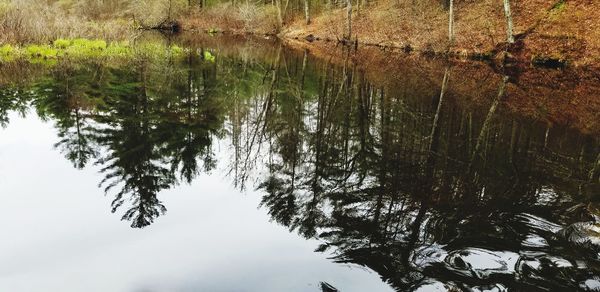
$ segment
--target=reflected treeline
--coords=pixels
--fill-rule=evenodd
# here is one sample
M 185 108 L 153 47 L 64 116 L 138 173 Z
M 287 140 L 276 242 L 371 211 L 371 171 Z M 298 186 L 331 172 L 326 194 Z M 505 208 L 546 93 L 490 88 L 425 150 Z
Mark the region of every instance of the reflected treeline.
M 366 81 L 365 74 L 348 62 L 338 67 L 325 62 L 313 63 L 307 69 L 304 55 L 297 55 L 277 63 L 282 69 L 273 71 L 270 76 L 275 89 L 260 98 L 263 116 L 248 123 L 257 127 L 267 152 L 267 172 L 258 188 L 266 191 L 261 203 L 274 220 L 308 238 L 317 238 L 323 243 L 316 251 L 329 251 L 336 262 L 362 265 L 379 273 L 384 280 L 400 291 L 412 290 L 427 291 L 434 289 L 481 291 L 490 289 L 523 291 L 592 289 L 600 282 L 598 260 L 599 243 L 596 204 L 598 188 L 595 171 L 599 149 L 597 139 L 566 129 L 508 115 L 501 110 L 507 96 L 508 77 L 500 78 L 496 95 L 490 96 L 487 107 L 462 108 L 452 101 L 461 97 L 448 90 L 448 84 L 465 77 L 452 75 L 452 68 L 442 68 L 439 82 L 424 81 L 420 84 L 394 76 L 397 87 L 381 87 Z M 318 77 L 307 82 L 307 75 Z
M 54 122 L 58 133 L 58 141 L 55 145 L 75 167 L 82 168 L 90 164 L 98 164 L 104 177 L 99 186 L 115 196 L 111 206 L 113 212 L 123 208 L 123 220 L 130 220 L 132 227 L 140 228 L 151 224 L 154 219 L 165 212 L 166 208 L 158 198 L 159 192 L 169 188 L 181 181 L 189 183 L 202 171 L 209 171 L 216 166 L 212 145 L 213 139 L 221 137 L 224 116 L 222 103 L 213 92 L 215 84 L 216 64 L 203 62 L 190 54 L 186 60 L 161 60 L 140 58 L 119 66 L 111 66 L 91 62 L 83 64 L 66 61 L 50 70 L 48 74 L 29 84 L 6 86 L 1 93 L 3 124 L 8 123 L 7 111 L 25 112 L 29 106 L 33 107 L 42 119 Z
M 118 66 L 94 63 L 79 64 L 66 61 L 28 84 L 9 84 L 0 90 L 0 123 L 8 124 L 8 111 L 24 112 L 32 106 L 43 119 L 54 122 L 58 133 L 57 148 L 79 169 L 91 164 L 99 165 L 104 178 L 99 184 L 113 197 L 112 212 L 123 209 L 123 219 L 131 221 L 131 227 L 146 227 L 167 210 L 157 195 L 179 183 L 191 183 L 195 177 L 216 167 L 218 154 L 226 160 L 230 176 L 237 187 L 256 186 L 263 191 L 262 204 L 273 220 L 308 238 L 317 238 L 323 243 L 316 251 L 331 253 L 335 262 L 356 264 L 375 270 L 386 282 L 399 291 L 436 289 L 482 291 L 487 289 L 524 291 L 593 289 L 600 281 L 598 254 L 600 247 L 597 201 L 600 149 L 598 139 L 559 125 L 552 125 L 508 114 L 503 109 L 503 101 L 508 97 L 509 77 L 497 78 L 496 91 L 485 104 L 465 105 L 449 86 L 467 77 L 454 74 L 452 67 L 440 68 L 439 80 L 417 80 L 409 76 L 391 76 L 386 85 L 373 84 L 348 58 L 341 64 L 312 59 L 307 52 L 298 52 L 275 46 L 254 51 L 254 47 L 233 56 L 200 48 L 189 51 L 185 60 L 168 58 L 164 60 L 137 59 Z M 232 146 L 217 148 L 213 146 L 218 140 Z

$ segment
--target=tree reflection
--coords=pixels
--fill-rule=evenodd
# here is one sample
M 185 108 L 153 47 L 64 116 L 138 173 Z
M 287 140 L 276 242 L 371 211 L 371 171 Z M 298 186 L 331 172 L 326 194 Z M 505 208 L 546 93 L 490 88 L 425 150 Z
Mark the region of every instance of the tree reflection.
M 78 169 L 92 162 L 99 166 L 104 177 L 100 184 L 113 196 L 112 212 L 124 209 L 122 218 L 138 229 L 152 224 L 167 209 L 159 198 L 161 192 L 180 183 L 191 183 L 196 177 L 217 167 L 215 140 L 231 146 L 227 161 L 233 182 L 240 189 L 258 179 L 257 188 L 262 193 L 261 203 L 273 220 L 306 238 L 317 238 L 321 243 L 317 251 L 330 253 L 333 261 L 360 265 L 376 271 L 382 279 L 399 291 L 432 289 L 436 287 L 459 290 L 512 289 L 523 291 L 539 289 L 562 291 L 579 289 L 600 274 L 597 264 L 597 198 L 600 163 L 598 139 L 566 128 L 508 114 L 504 104 L 514 86 L 505 75 L 488 79 L 497 92 L 476 103 L 462 102 L 453 85 L 467 78 L 456 73 L 459 68 L 448 66 L 440 68 L 427 81 L 408 75 L 392 77 L 387 84 L 371 83 L 367 71 L 354 65 L 347 51 L 342 62 L 312 61 L 307 51 L 295 52 L 275 45 L 261 59 L 213 56 L 208 49 L 189 50 L 183 59 L 136 59 L 118 67 L 101 64 L 63 64 L 29 87 L 13 86 L 0 90 L 0 122 L 6 123 L 8 111 L 25 111 L 30 102 L 42 118 L 54 121 L 59 135 L 57 146 Z
M 169 188 L 178 182 L 177 173 L 185 182 L 190 183 L 199 172 L 198 159 L 202 159 L 204 171 L 209 171 L 215 166 L 211 146 L 213 137 L 220 127 L 222 116 L 218 106 L 210 95 L 205 95 L 204 88 L 199 88 L 200 80 L 193 78 L 190 67 L 171 71 L 171 75 L 161 83 L 149 83 L 150 78 L 155 78 L 151 65 L 143 59 L 135 68 L 134 74 L 129 70 L 117 72 L 118 78 L 108 88 L 110 97 L 104 106 L 111 114 L 97 118 L 104 124 L 110 126 L 100 130 L 98 143 L 105 147 L 106 155 L 97 161 L 106 177 L 102 182 L 107 192 L 116 186 L 120 188 L 111 204 L 113 213 L 127 201 L 131 201 L 131 207 L 124 212 L 123 219 L 132 221 L 132 227 L 140 228 L 151 224 L 156 217 L 166 212 L 166 208 L 156 196 L 163 190 Z M 180 78 L 187 74 L 188 78 Z
M 107 193 L 113 194 L 112 212 L 125 208 L 121 219 L 131 221 L 131 227 L 141 228 L 152 224 L 157 217 L 166 212 L 166 208 L 158 197 L 159 193 L 182 181 L 190 184 L 201 171 L 211 171 L 216 165 L 211 141 L 216 137 L 222 137 L 221 129 L 224 121 L 222 102 L 214 95 L 214 65 L 199 61 L 191 52 L 186 60 L 157 60 L 146 56 L 132 60 L 127 66 L 108 66 L 98 63 L 73 63 L 66 61 L 52 69 L 46 77 L 23 88 L 14 86 L 3 89 L 1 110 L 4 121 L 8 122 L 6 113 L 13 111 L 25 112 L 29 104 L 33 104 L 41 119 L 54 121 L 58 134 L 58 141 L 55 146 L 78 168 L 83 168 L 91 162 L 99 166 L 104 177 L 100 183 Z
M 93 123 L 93 105 L 99 97 L 95 88 L 102 86 L 103 78 L 99 77 L 103 75 L 105 68 L 96 64 L 88 66 L 67 63 L 51 72 L 52 77 L 36 84 L 36 91 L 39 95 L 34 102 L 39 115 L 43 119 L 55 120 L 59 139 L 55 146 L 63 152 L 68 160 L 72 162 L 75 167 L 81 169 L 85 167 L 91 159 L 96 158 L 97 152 L 95 143 L 96 135 Z
M 399 291 L 428 289 L 440 284 L 448 289 L 507 289 L 527 290 L 535 287 L 553 290 L 577 289 L 587 279 L 592 279 L 599 271 L 563 268 L 561 260 L 572 263 L 592 260 L 576 253 L 561 255 L 560 248 L 571 243 L 556 239 L 556 231 L 562 227 L 545 219 L 565 225 L 579 219 L 567 215 L 576 204 L 572 196 L 580 194 L 592 200 L 594 185 L 581 186 L 587 179 L 587 172 L 567 173 L 571 169 L 593 169 L 596 157 L 582 154 L 578 147 L 565 146 L 563 142 L 552 144 L 547 137 L 547 128 L 530 121 L 515 121 L 498 117 L 509 78 L 501 78 L 497 95 L 486 110 L 462 109 L 454 105 L 449 68 L 440 79 L 438 90 L 399 79 L 400 86 L 408 86 L 413 90 L 394 90 L 376 87 L 366 81 L 362 72 L 347 62 L 340 66 L 325 65 L 316 69 L 321 78 L 318 89 L 300 105 L 290 107 L 282 92 L 295 92 L 288 88 L 280 90 L 280 95 L 269 104 L 271 127 L 265 127 L 263 135 L 273 138 L 269 153 L 269 171 L 259 188 L 267 192 L 262 203 L 274 220 L 306 237 L 317 238 L 323 242 L 318 251 L 329 251 L 336 262 L 358 264 L 372 269 Z M 573 134 L 563 129 L 564 136 Z M 556 273 L 562 273 L 558 282 Z M 303 84 L 296 84 L 301 91 Z

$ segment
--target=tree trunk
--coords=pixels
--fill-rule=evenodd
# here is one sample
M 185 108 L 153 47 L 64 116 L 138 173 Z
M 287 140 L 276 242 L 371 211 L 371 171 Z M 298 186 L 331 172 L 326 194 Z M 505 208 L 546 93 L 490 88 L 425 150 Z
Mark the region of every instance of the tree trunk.
M 309 25 L 311 23 L 309 7 L 309 0 L 304 0 L 304 9 L 306 24 Z
M 277 11 L 277 16 L 279 28 L 283 27 L 283 18 L 282 7 L 281 1 L 283 0 L 275 0 Z
M 507 23 L 507 42 L 510 44 L 514 43 L 513 27 L 513 23 L 510 6 L 509 0 L 503 0 L 504 6 L 504 11 Z
M 449 3 L 449 20 L 448 25 L 449 23 L 448 32 L 449 42 L 451 46 L 454 42 L 454 4 L 453 6 L 454 1 L 452 0 L 450 0 Z
M 346 7 L 347 13 L 347 35 L 344 37 L 348 40 L 351 40 L 352 36 L 352 0 L 347 0 L 347 9 Z

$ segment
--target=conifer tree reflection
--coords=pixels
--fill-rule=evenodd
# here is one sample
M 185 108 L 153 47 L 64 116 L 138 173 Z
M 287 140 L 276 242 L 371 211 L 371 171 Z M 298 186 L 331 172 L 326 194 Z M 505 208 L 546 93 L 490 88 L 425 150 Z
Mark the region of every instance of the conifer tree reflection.
M 172 186 L 175 182 L 175 177 L 164 158 L 159 152 L 160 142 L 160 133 L 156 132 L 157 116 L 156 100 L 149 96 L 147 92 L 147 64 L 141 62 L 135 75 L 125 71 L 116 72 L 118 83 L 111 83 L 111 96 L 106 102 L 111 114 L 108 116 L 99 118 L 102 123 L 109 126 L 99 131 L 98 143 L 106 149 L 105 154 L 96 161 L 101 167 L 101 171 L 105 176 L 101 183 L 107 192 L 116 187 L 119 188 L 112 203 L 112 212 L 116 212 L 126 201 L 130 201 L 130 206 L 124 213 L 121 219 L 131 221 L 131 227 L 142 228 L 152 223 L 156 217 L 166 212 L 166 208 L 156 196 L 159 192 Z
M 386 84 L 371 83 L 367 73 L 347 59 L 338 64 L 323 61 L 311 62 L 306 52 L 294 53 L 276 45 L 267 61 L 220 57 L 201 60 L 207 50 L 190 51 L 185 60 L 137 60 L 118 68 L 70 66 L 55 69 L 48 82 L 39 82 L 34 89 L 2 88 L 1 114 L 33 101 L 40 116 L 56 122 L 61 147 L 76 166 L 81 167 L 91 160 L 101 167 L 104 177 L 102 184 L 110 195 L 114 193 L 113 212 L 124 210 L 123 218 L 137 228 L 147 226 L 167 210 L 159 198 L 161 192 L 179 183 L 193 181 L 200 173 L 214 169 L 216 164 L 214 138 L 231 145 L 232 181 L 241 188 L 255 170 L 260 176 L 261 203 L 273 220 L 306 238 L 317 238 L 321 243 L 317 250 L 330 253 L 335 262 L 357 264 L 373 270 L 398 291 L 406 291 L 443 283 L 454 289 L 478 290 L 506 287 L 527 291 L 534 287 L 559 291 L 573 291 L 584 280 L 600 274 L 592 258 L 598 248 L 589 244 L 599 211 L 594 202 L 600 166 L 598 138 L 538 121 L 510 115 L 504 104 L 514 86 L 503 75 L 490 78 L 494 91 L 477 103 L 464 102 L 455 89 L 461 78 L 461 66 L 439 69 L 431 80 L 417 79 L 410 70 Z M 578 263 L 589 264 L 586 270 L 574 265 Z M 519 260 L 516 265 L 505 258 Z M 575 268 L 565 268 L 568 261 Z
M 169 158 L 172 172 L 179 172 L 179 177 L 190 184 L 200 171 L 209 172 L 217 165 L 211 147 L 213 138 L 221 136 L 220 129 L 224 121 L 222 103 L 216 100 L 214 95 L 215 77 L 216 72 L 213 64 L 197 64 L 190 52 L 187 57 L 185 70 L 180 71 L 180 75 L 172 76 L 171 87 L 175 91 L 168 93 L 168 106 L 161 111 L 172 118 L 163 119 L 158 125 L 156 130 L 166 135 L 162 138 L 165 142 L 161 150 L 162 155 Z M 202 159 L 202 167 L 198 163 L 198 159 Z
M 24 115 L 28 108 L 30 102 L 33 98 L 33 93 L 19 86 L 0 86 L 0 127 L 4 127 L 8 125 L 9 121 L 9 112 L 16 112 Z
M 95 105 L 103 96 L 97 90 L 105 80 L 104 76 L 107 71 L 103 66 L 96 64 L 83 65 L 67 63 L 53 70 L 51 79 L 47 79 L 36 85 L 37 91 L 42 95 L 35 99 L 35 105 L 39 115 L 44 119 L 51 119 L 55 121 L 59 140 L 55 145 L 76 168 L 81 169 L 97 156 L 97 151 L 95 143 L 95 131 L 93 118 Z
M 132 227 L 141 228 L 151 224 L 155 218 L 166 212 L 166 208 L 158 198 L 160 192 L 178 183 L 178 176 L 189 184 L 199 172 L 198 158 L 203 160 L 203 171 L 210 171 L 215 165 L 211 147 L 213 138 L 217 135 L 223 120 L 223 115 L 219 105 L 210 94 L 205 80 L 206 74 L 194 74 L 191 62 L 184 68 L 174 63 L 168 65 L 176 66 L 162 82 L 154 80 L 150 84 L 149 79 L 157 78 L 156 74 L 163 75 L 161 71 L 155 73 L 151 64 L 142 59 L 137 65 L 135 72 L 124 70 L 117 70 L 115 82 L 110 85 L 109 97 L 106 103 L 107 110 L 112 114 L 98 118 L 102 123 L 109 126 L 100 131 L 98 143 L 107 149 L 106 154 L 97 162 L 102 168 L 105 178 L 101 183 L 107 192 L 116 187 L 120 188 L 111 204 L 113 213 L 128 201 L 132 204 L 124 213 L 123 220 L 130 220 Z

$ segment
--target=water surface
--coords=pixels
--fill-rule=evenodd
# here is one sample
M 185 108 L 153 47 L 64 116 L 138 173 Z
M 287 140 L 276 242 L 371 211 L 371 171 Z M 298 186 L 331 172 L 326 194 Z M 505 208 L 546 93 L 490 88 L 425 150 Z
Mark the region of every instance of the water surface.
M 552 108 L 535 115 L 510 110 L 518 81 L 511 75 L 494 74 L 478 87 L 456 67 L 440 63 L 415 64 L 397 76 L 363 69 L 349 58 L 323 59 L 267 41 L 238 43 L 188 42 L 186 56 L 158 59 L 146 56 L 124 60 L 59 61 L 55 64 L 9 63 L 0 67 L 0 199 L 0 263 L 0 291 L 330 291 L 491 291 L 550 291 L 593 290 L 600 287 L 598 204 L 598 137 L 592 129 L 549 118 Z

